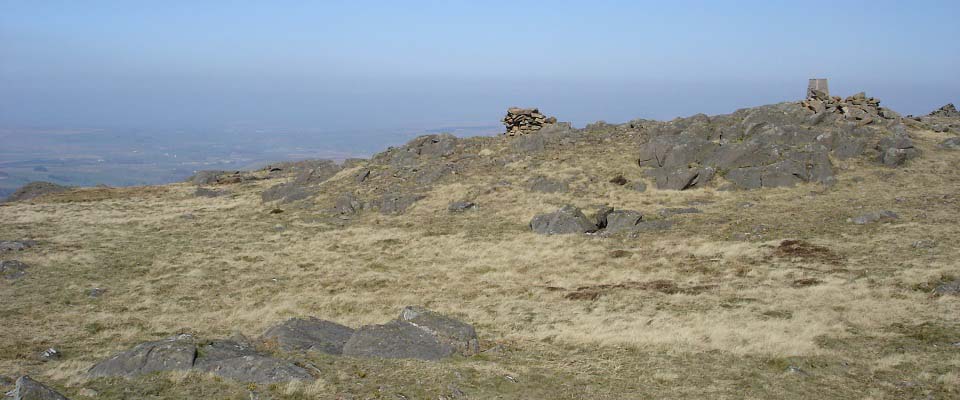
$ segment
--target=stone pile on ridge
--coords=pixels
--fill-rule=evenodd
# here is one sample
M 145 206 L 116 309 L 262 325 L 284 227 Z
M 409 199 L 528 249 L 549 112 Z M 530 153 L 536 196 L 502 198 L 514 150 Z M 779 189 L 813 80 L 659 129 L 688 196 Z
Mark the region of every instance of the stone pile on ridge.
M 862 125 L 866 125 L 886 119 L 895 119 L 901 116 L 886 108 L 880 107 L 880 100 L 872 97 L 867 97 L 865 93 L 861 92 L 843 99 L 837 96 L 830 96 L 822 92 L 815 90 L 811 90 L 811 96 L 802 102 L 803 106 L 818 114 L 825 112 L 842 115 L 847 121 L 856 121 Z
M 959 118 L 960 118 L 960 113 L 952 103 L 950 103 L 934 111 L 929 114 L 930 117 Z
M 553 124 L 557 122 L 556 118 L 543 115 L 537 108 L 526 108 L 510 107 L 502 121 L 506 127 L 506 135 L 513 136 L 524 135 L 538 131 L 546 125 Z

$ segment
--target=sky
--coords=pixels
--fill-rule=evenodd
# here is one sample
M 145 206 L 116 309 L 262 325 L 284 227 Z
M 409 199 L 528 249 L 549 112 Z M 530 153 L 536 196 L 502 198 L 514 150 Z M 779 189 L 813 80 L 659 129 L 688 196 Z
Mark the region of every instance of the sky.
M 829 77 L 832 94 L 848 95 L 862 90 L 902 113 L 924 114 L 948 102 L 960 102 L 960 1 L 681 1 L 280 1 L 0 1 L 0 127 L 203 129 L 216 131 L 235 126 L 282 130 L 426 129 L 431 127 L 496 125 L 509 106 L 537 106 L 546 113 L 580 126 L 593 121 L 623 122 L 636 118 L 668 119 L 700 113 L 719 114 L 750 106 L 802 98 L 808 77 Z

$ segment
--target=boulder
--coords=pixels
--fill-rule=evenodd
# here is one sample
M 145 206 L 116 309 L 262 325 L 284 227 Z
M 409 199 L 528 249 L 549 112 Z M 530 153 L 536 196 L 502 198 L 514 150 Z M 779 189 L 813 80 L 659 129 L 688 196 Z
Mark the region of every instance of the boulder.
M 262 335 L 262 339 L 268 341 L 275 341 L 281 349 L 288 351 L 313 351 L 336 355 L 342 354 L 344 345 L 353 333 L 353 329 L 336 323 L 311 317 L 312 318 L 294 318 L 270 328 Z
M 879 222 L 887 222 L 899 219 L 898 215 L 892 211 L 886 210 L 882 210 L 884 211 L 873 212 L 860 215 L 850 219 L 849 221 L 853 223 L 858 225 L 862 225 L 874 223 Z
M 335 200 L 334 211 L 343 215 L 351 215 L 360 213 L 363 209 L 363 203 L 352 193 L 344 193 Z
M 615 210 L 606 215 L 606 220 L 605 231 L 608 233 L 614 233 L 634 230 L 642 220 L 643 216 L 640 212 L 629 210 Z
M 36 182 L 31 182 L 18 189 L 4 200 L 6 202 L 13 202 L 33 199 L 44 195 L 63 192 L 73 189 L 70 187 L 56 184 L 48 182 L 38 181 Z
M 915 149 L 911 139 L 904 133 L 896 133 L 880 140 L 876 147 L 879 154 L 878 161 L 885 166 L 894 167 L 902 165 L 909 160 L 919 156 L 919 150 Z
M 598 229 L 604 229 L 607 225 L 607 217 L 610 213 L 614 211 L 614 208 L 606 205 L 603 205 L 598 208 L 593 217 L 594 223 Z
M 87 373 L 93 377 L 116 376 L 133 377 L 149 373 L 161 371 L 185 371 L 191 369 L 198 354 L 193 336 L 186 334 L 182 334 L 162 340 L 143 343 L 94 365 Z
M 5 260 L 0 262 L 0 277 L 10 280 L 18 279 L 26 275 L 26 271 L 30 266 L 17 260 Z
M 476 355 L 479 351 L 479 343 L 477 335 L 473 326 L 424 308 L 416 306 L 407 306 L 401 312 L 398 320 L 410 323 L 422 329 L 435 337 L 440 343 L 451 346 L 459 353 L 465 355 Z
M 15 388 L 10 394 L 13 400 L 68 400 L 68 398 L 49 387 L 25 375 L 16 380 Z
M 297 380 L 306 381 L 314 379 L 306 370 L 290 362 L 260 354 L 249 344 L 236 341 L 225 340 L 211 342 L 198 347 L 198 357 L 194 365 L 195 369 L 215 374 L 219 376 L 241 382 L 251 382 L 259 384 L 268 384 L 286 382 Z
M 411 206 L 416 202 L 424 198 L 424 195 L 417 194 L 387 193 L 381 197 L 377 205 L 381 214 L 392 215 L 402 214 Z
M 585 233 L 595 231 L 598 227 L 586 217 L 579 208 L 571 205 L 567 205 L 555 212 L 536 215 L 529 224 L 534 233 L 551 235 L 556 234 L 564 234 Z
M 565 192 L 569 190 L 568 185 L 564 182 L 555 180 L 542 176 L 537 176 L 528 181 L 528 186 L 531 191 L 547 193 L 554 193 Z
M 452 345 L 441 343 L 436 337 L 426 330 L 406 321 L 394 321 L 381 325 L 370 325 L 362 327 L 355 332 L 343 347 L 343 355 L 354 357 L 395 358 L 409 358 L 435 361 L 449 356 L 455 353 L 456 349 Z

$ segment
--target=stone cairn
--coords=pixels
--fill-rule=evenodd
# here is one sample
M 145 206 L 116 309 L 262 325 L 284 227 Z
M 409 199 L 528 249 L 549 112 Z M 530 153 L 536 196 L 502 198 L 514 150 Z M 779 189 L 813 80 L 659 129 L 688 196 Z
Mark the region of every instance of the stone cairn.
M 556 118 L 543 116 L 537 108 L 524 108 L 510 107 L 502 121 L 506 127 L 506 135 L 513 136 L 524 135 L 538 131 L 547 125 L 554 124 L 557 122 Z
M 832 96 L 820 90 L 810 89 L 808 98 L 800 103 L 805 107 L 819 114 L 824 112 L 838 114 L 851 121 L 855 121 L 862 125 L 865 125 L 883 120 L 895 119 L 901 116 L 891 110 L 879 106 L 880 101 L 872 97 L 868 97 L 862 92 L 846 98 Z

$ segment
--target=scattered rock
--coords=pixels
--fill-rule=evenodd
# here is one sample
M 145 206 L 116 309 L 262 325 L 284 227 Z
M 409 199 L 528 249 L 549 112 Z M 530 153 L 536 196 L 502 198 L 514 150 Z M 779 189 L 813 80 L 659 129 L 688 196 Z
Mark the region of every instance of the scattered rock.
M 476 208 L 476 204 L 470 201 L 464 201 L 457 201 L 453 202 L 448 205 L 448 212 L 458 213 L 468 211 Z
M 356 198 L 356 196 L 352 193 L 344 193 L 335 200 L 334 211 L 342 215 L 350 215 L 359 214 L 364 208 L 363 202 Z
M 217 197 L 226 196 L 231 194 L 231 192 L 224 190 L 213 189 L 198 187 L 195 191 L 195 196 L 199 197 L 203 197 L 212 198 Z
M 13 241 L 0 241 L 0 252 L 13 251 L 21 251 L 36 246 L 38 242 L 31 240 L 17 240 Z
M 586 217 L 579 208 L 571 205 L 567 205 L 555 212 L 536 215 L 529 224 L 534 233 L 551 235 L 556 234 L 564 234 L 585 233 L 597 230 L 597 226 Z
M 189 370 L 193 366 L 197 353 L 193 337 L 187 334 L 183 334 L 162 340 L 143 343 L 131 349 L 115 355 L 108 359 L 94 365 L 87 373 L 93 377 L 115 376 L 132 377 L 153 372 L 162 371 Z
M 935 287 L 934 292 L 937 295 L 960 295 L 960 279 L 956 279 L 950 282 L 941 283 Z
M 857 216 L 848 220 L 848 221 L 858 225 L 862 225 L 880 222 L 887 222 L 899 219 L 898 214 L 888 210 L 882 210 L 884 211 L 873 212 Z
M 62 356 L 61 352 L 56 349 L 51 347 L 43 351 L 39 355 L 40 360 L 45 362 L 50 361 L 59 360 Z
M 502 121 L 506 127 L 505 134 L 509 136 L 526 135 L 540 130 L 548 125 L 556 124 L 556 118 L 544 116 L 537 108 L 524 108 L 510 107 Z
M 0 274 L 4 279 L 13 280 L 18 279 L 26 275 L 26 271 L 30 266 L 17 260 L 7 260 L 5 261 L 0 261 Z
M 536 176 L 528 182 L 529 188 L 531 191 L 547 193 L 554 193 L 565 192 L 569 190 L 567 183 L 560 181 L 553 180 L 543 176 Z
M 56 184 L 48 182 L 38 181 L 36 182 L 31 182 L 18 189 L 4 200 L 6 202 L 13 202 L 33 199 L 44 195 L 65 192 L 71 190 L 71 187 Z
M 314 380 L 312 376 L 304 369 L 290 362 L 257 353 L 249 344 L 227 340 L 222 341 L 215 341 L 198 347 L 198 352 L 203 355 L 197 358 L 194 368 L 241 382 L 251 382 L 261 384 L 268 384 L 286 382 L 297 380 L 304 381 Z
M 454 354 L 455 350 L 453 346 L 442 343 L 433 335 L 426 330 L 406 321 L 393 321 L 383 325 L 370 325 L 362 327 L 356 331 L 346 343 L 343 349 L 343 355 L 355 357 L 400 358 L 409 358 L 427 360 L 438 360 Z
M 87 296 L 93 298 L 98 298 L 102 296 L 103 294 L 107 292 L 107 289 L 96 287 L 94 288 L 88 289 L 86 292 Z
M 65 396 L 45 385 L 32 379 L 28 376 L 23 376 L 16 380 L 15 388 L 12 392 L 12 400 L 68 400 Z
M 463 355 L 473 355 L 479 353 L 479 344 L 477 335 L 473 326 L 457 320 L 418 306 L 407 306 L 402 310 L 398 320 L 410 323 L 424 330 L 434 336 L 441 343 L 451 346 Z
M 270 328 L 263 334 L 262 339 L 268 341 L 275 341 L 281 349 L 288 351 L 313 351 L 336 355 L 342 354 L 344 345 L 354 332 L 351 328 L 329 321 L 312 318 L 294 318 Z
M 938 243 L 936 241 L 932 240 L 919 240 L 914 242 L 911 246 L 916 249 L 929 249 L 934 248 L 936 247 Z
M 662 217 L 666 217 L 683 214 L 690 214 L 701 213 L 703 212 L 699 209 L 691 207 L 686 208 L 669 208 L 659 209 L 658 214 Z
M 938 145 L 939 148 L 950 150 L 960 150 L 960 137 L 952 137 L 941 141 Z

